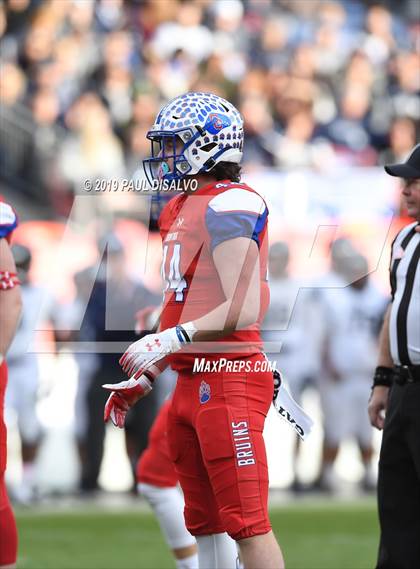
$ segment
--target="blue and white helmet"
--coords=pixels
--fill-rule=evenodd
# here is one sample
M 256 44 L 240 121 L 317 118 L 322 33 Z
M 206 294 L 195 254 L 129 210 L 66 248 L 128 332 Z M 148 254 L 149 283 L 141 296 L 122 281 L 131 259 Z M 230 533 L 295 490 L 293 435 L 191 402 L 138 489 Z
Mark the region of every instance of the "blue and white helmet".
M 162 180 L 178 180 L 186 176 L 209 171 L 220 161 L 238 163 L 242 160 L 243 138 L 243 120 L 239 112 L 231 103 L 216 95 L 209 93 L 191 92 L 178 97 L 169 102 L 159 113 L 153 126 L 146 136 L 151 140 L 152 153 L 151 157 L 143 161 L 144 170 L 147 178 L 150 183 L 157 179 Z

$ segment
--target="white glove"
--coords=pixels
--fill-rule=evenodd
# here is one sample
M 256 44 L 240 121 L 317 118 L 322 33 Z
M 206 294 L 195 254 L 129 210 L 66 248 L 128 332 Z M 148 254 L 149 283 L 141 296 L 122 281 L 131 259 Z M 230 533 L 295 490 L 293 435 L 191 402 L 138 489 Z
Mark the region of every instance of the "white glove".
M 104 412 L 104 421 L 107 422 L 110 418 L 114 425 L 120 428 L 124 427 L 126 415 L 129 409 L 140 399 L 146 396 L 152 389 L 152 380 L 143 375 L 137 379 L 131 378 L 116 384 L 103 384 L 102 387 L 107 390 L 112 392 L 109 397 L 105 405 Z
M 144 372 L 148 370 L 168 354 L 173 353 L 179 350 L 186 344 L 191 342 L 192 336 L 196 330 L 193 324 L 189 323 L 184 325 L 179 325 L 156 334 L 150 334 L 137 341 L 130 345 L 119 361 L 122 368 L 128 375 L 138 379 Z

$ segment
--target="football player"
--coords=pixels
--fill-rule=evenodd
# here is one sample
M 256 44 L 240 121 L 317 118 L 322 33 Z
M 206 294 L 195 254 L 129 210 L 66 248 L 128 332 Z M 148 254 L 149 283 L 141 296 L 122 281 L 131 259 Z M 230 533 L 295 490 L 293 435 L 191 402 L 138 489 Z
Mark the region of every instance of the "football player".
M 312 335 L 312 323 L 317 321 L 320 312 L 312 298 L 311 289 L 304 288 L 308 283 L 289 274 L 289 248 L 287 242 L 279 241 L 271 245 L 269 252 L 269 271 L 270 305 L 263 323 L 263 337 L 266 347 L 267 356 L 271 361 L 278 362 L 288 381 L 292 393 L 298 402 L 302 402 L 302 395 L 305 389 L 312 383 L 316 373 L 317 356 L 313 348 Z M 293 450 L 293 467 L 294 479 L 291 487 L 292 491 L 300 492 L 305 488 L 298 478 L 297 467 L 301 446 L 301 440 L 296 437 L 296 444 Z M 305 346 L 305 358 L 302 357 L 302 346 Z
M 177 569 L 198 569 L 199 565 L 196 540 L 188 531 L 185 526 L 183 513 L 185 504 L 182 494 L 178 487 L 179 482 L 174 463 L 171 461 L 167 433 L 167 421 L 171 400 L 169 399 L 162 405 L 149 435 L 148 446 L 139 459 L 137 466 L 138 491 L 148 502 L 157 518 L 163 534 L 167 543 L 171 549 L 175 560 Z M 231 558 L 231 563 L 236 563 L 236 569 L 244 569 L 238 557 L 236 542 L 230 538 L 227 533 L 217 535 L 215 551 L 217 567 L 227 566 L 226 562 Z
M 20 315 L 22 304 L 15 264 L 9 245 L 12 233 L 17 225 L 17 218 L 11 206 L 0 200 L 0 536 L 0 569 L 10 569 L 15 567 L 17 554 L 17 531 L 14 517 L 6 491 L 5 480 L 5 475 L 7 454 L 6 450 L 7 436 L 3 415 L 4 411 L 4 399 L 7 381 L 7 368 L 5 360 L 6 353 L 14 336 Z
M 158 374 L 168 364 L 179 374 L 167 422 L 169 451 L 184 493 L 186 527 L 197 539 L 200 567 L 234 567 L 234 561 L 215 557 L 218 536 L 226 532 L 238 543 L 245 568 L 279 569 L 284 566 L 282 554 L 272 531 L 268 515 L 268 469 L 262 433 L 266 415 L 273 397 L 273 378 L 271 370 L 264 371 L 260 323 L 268 306 L 269 294 L 266 278 L 267 260 L 267 207 L 261 196 L 250 187 L 240 182 L 240 162 L 242 157 L 243 123 L 240 114 L 231 103 L 215 95 L 206 93 L 187 93 L 173 100 L 160 111 L 148 136 L 152 144 L 152 156 L 143 163 L 150 182 L 180 181 L 182 191 L 166 205 L 158 221 L 163 243 L 162 271 L 166 287 L 159 332 L 147 336 L 131 345 L 120 360 L 124 371 L 131 377 L 128 381 L 105 387 L 112 391 L 105 409 L 105 418 L 122 427 L 128 408 L 149 393 Z M 205 360 L 205 371 L 194 374 L 194 362 Z
M 21 318 L 13 341 L 9 348 L 7 357 L 8 371 L 8 385 L 5 398 L 6 422 L 9 411 L 13 410 L 16 416 L 21 443 L 22 471 L 21 483 L 11 490 L 12 500 L 23 505 L 28 505 L 36 501 L 37 493 L 37 482 L 36 459 L 42 436 L 42 428 L 36 410 L 39 381 L 38 359 L 36 354 L 31 352 L 29 348 L 35 337 L 39 315 L 45 292 L 42 288 L 31 283 L 29 275 L 32 259 L 31 250 L 25 246 L 16 244 L 11 247 L 17 270 L 22 298 L 24 318 Z
M 167 400 L 162 406 L 149 434 L 148 447 L 142 454 L 137 465 L 137 472 L 138 490 L 148 502 L 157 518 L 166 542 L 169 546 L 175 559 L 177 569 L 199 569 L 196 541 L 193 536 L 186 529 L 183 516 L 184 502 L 182 495 L 178 488 L 178 479 L 174 465 L 170 459 L 167 435 L 167 419 L 171 400 Z
M 325 327 L 324 365 L 327 372 L 320 384 L 321 407 L 324 418 L 324 434 L 323 457 L 319 486 L 321 490 L 332 491 L 336 488 L 334 466 L 341 443 L 347 438 L 353 437 L 358 445 L 363 466 L 362 490 L 371 491 L 375 486 L 375 475 L 373 469 L 372 429 L 365 408 L 370 392 L 370 382 L 375 366 L 375 359 L 378 349 L 378 338 L 380 327 L 386 308 L 386 299 L 369 279 L 369 269 L 367 259 L 359 253 L 354 252 L 341 260 L 341 274 L 345 285 L 341 288 L 330 288 L 323 291 L 323 319 Z

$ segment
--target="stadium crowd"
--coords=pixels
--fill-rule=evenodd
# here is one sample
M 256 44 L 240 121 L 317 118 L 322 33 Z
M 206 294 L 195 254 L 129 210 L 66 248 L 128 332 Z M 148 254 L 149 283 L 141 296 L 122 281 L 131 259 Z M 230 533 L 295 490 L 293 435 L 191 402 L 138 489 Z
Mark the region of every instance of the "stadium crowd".
M 244 165 L 247 171 L 270 166 L 281 169 L 312 168 L 323 171 L 344 165 L 367 166 L 403 158 L 416 140 L 416 122 L 420 117 L 418 98 L 420 84 L 418 50 L 419 34 L 418 3 L 410 0 L 396 2 L 292 0 L 148 0 L 128 2 L 121 0 L 76 1 L 66 0 L 8 0 L 0 4 L 0 34 L 2 45 L 2 70 L 0 78 L 1 128 L 0 180 L 3 193 L 8 194 L 12 185 L 15 199 L 22 195 L 23 216 L 58 217 L 68 214 L 75 194 L 81 191 L 84 179 L 132 177 L 149 148 L 145 135 L 161 103 L 187 90 L 215 92 L 237 104 L 245 119 Z M 113 200 L 111 208 L 123 207 Z

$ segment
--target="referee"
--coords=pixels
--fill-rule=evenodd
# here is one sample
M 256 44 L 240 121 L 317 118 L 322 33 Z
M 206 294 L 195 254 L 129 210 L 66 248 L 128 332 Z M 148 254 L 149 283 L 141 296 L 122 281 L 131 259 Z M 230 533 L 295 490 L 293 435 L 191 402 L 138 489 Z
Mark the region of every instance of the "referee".
M 384 429 L 379 464 L 378 493 L 378 504 L 381 533 L 377 569 L 420 569 L 420 270 L 419 266 L 420 248 L 420 143 L 413 150 L 405 163 L 385 167 L 386 173 L 403 179 L 403 194 L 409 215 L 417 220 L 406 226 L 398 233 L 391 247 L 390 278 L 391 286 L 391 302 L 386 313 L 381 333 L 379 361 L 374 378 L 372 394 L 368 408 L 371 424 L 379 429 Z

